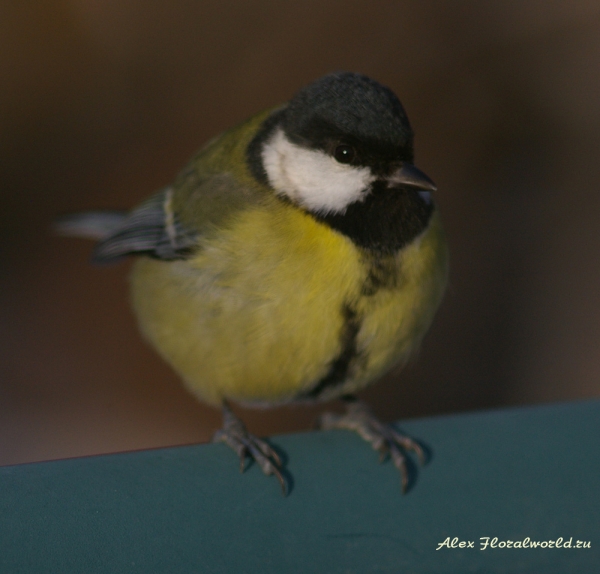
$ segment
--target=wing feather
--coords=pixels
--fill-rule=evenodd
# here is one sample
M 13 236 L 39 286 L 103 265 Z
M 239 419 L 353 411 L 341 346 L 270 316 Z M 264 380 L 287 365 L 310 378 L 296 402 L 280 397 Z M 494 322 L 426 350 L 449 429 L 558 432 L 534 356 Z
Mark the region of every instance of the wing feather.
M 172 188 L 166 188 L 143 203 L 129 214 L 112 232 L 109 236 L 96 245 L 93 256 L 94 262 L 108 262 L 130 254 L 146 254 L 160 259 L 169 260 L 185 258 L 193 249 L 196 243 L 196 233 L 184 227 L 172 210 L 171 205 Z

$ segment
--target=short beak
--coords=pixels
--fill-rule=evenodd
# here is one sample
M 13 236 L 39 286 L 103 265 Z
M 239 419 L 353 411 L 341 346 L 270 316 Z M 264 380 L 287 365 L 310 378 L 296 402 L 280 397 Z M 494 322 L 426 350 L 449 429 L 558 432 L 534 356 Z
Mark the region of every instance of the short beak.
M 409 186 L 421 191 L 433 192 L 437 190 L 437 188 L 432 180 L 428 176 L 413 165 L 412 164 L 404 163 L 401 168 L 393 173 L 388 179 L 390 186 Z

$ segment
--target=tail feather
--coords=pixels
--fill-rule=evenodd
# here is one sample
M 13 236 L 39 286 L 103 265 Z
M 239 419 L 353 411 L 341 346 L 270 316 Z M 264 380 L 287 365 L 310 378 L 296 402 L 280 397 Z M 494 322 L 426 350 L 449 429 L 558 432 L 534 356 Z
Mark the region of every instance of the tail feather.
M 127 212 L 105 211 L 94 211 L 92 212 L 84 212 L 63 216 L 53 223 L 53 229 L 55 233 L 65 236 L 78 237 L 97 240 L 102 240 L 108 237 L 123 223 L 127 216 Z

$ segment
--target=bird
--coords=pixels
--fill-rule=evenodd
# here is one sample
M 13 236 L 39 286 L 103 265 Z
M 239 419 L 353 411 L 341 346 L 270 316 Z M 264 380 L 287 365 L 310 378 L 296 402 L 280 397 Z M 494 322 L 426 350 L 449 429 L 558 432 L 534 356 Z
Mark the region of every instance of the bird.
M 103 263 L 135 255 L 130 280 L 132 305 L 142 334 L 181 378 L 185 387 L 203 403 L 222 409 L 224 426 L 215 433 L 213 442 L 223 442 L 237 453 L 242 471 L 249 456 L 267 476 L 275 475 L 286 495 L 285 468 L 280 456 L 267 440 L 251 434 L 230 404 L 259 407 L 343 399 L 347 408 L 343 414 L 325 413 L 319 419 L 320 429 L 352 429 L 399 469 L 403 493 L 408 485 L 407 458 L 410 452 L 423 461 L 425 455 L 419 442 L 380 420 L 356 394 L 394 367 L 405 364 L 417 350 L 441 302 L 448 277 L 448 247 L 433 194 L 438 190 L 432 180 L 414 165 L 414 134 L 401 102 L 391 89 L 363 74 L 336 71 L 301 88 L 287 103 L 267 110 L 212 139 L 189 162 L 171 184 L 128 212 L 84 212 L 65 216 L 55 224 L 59 234 L 97 239 L 92 260 Z

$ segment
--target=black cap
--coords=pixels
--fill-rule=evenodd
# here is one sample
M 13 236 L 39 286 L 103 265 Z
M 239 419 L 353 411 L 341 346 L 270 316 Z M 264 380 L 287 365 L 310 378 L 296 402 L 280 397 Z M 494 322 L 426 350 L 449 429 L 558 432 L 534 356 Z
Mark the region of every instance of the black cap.
M 412 161 L 412 149 L 413 133 L 403 107 L 396 95 L 388 88 L 361 74 L 346 72 L 341 72 L 325 76 L 303 88 L 293 97 L 282 116 L 281 125 L 290 140 L 300 145 L 330 151 L 331 144 L 342 141 L 358 147 L 362 152 L 363 164 L 371 164 L 365 156 L 379 156 L 380 160 Z

